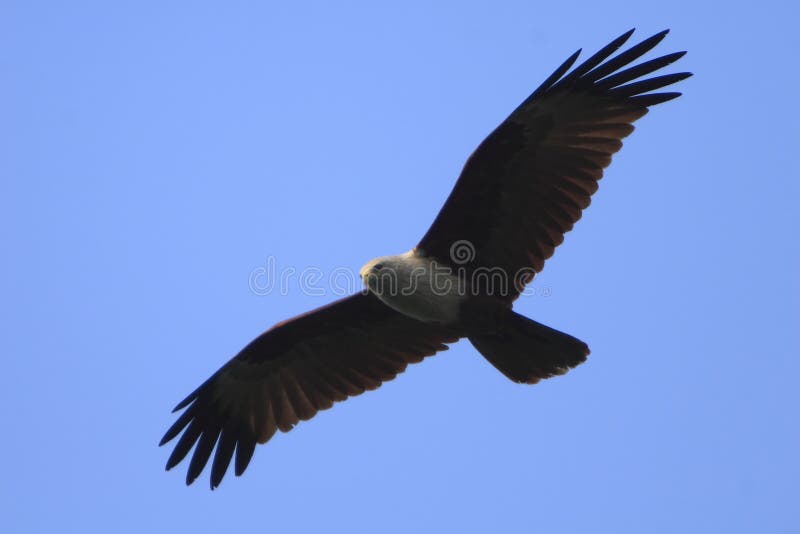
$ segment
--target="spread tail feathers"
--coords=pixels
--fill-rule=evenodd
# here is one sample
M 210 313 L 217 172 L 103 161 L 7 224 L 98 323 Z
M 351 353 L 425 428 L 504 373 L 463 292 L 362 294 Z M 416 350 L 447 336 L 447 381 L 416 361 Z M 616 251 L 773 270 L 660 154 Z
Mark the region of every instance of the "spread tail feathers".
M 509 310 L 508 314 L 502 321 L 498 329 L 492 333 L 475 335 L 468 338 L 473 345 L 489 362 L 510 379 L 516 382 L 533 384 L 542 379 L 566 373 L 570 369 L 585 361 L 589 353 L 588 346 L 580 340 L 534 321 Z

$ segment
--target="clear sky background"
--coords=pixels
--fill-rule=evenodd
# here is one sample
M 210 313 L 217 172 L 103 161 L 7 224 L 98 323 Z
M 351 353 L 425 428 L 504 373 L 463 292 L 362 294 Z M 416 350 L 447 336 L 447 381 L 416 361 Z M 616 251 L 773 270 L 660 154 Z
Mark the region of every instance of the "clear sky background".
M 389 8 L 376 3 L 158 2 L 4 2 L 0 3 L 0 191 L 2 353 L 0 528 L 5 532 L 568 532 L 799 532 L 800 428 L 798 424 L 799 222 L 798 15 L 788 2 L 568 2 L 402 3 Z M 516 309 L 590 343 L 589 362 L 565 376 L 531 387 L 510 383 L 465 342 L 409 370 L 382 388 L 336 406 L 258 449 L 247 473 L 209 492 L 207 473 L 192 487 L 184 487 L 185 465 L 163 472 L 170 449 L 155 446 L 174 417 L 169 409 L 255 336 L 275 322 L 330 301 L 335 295 L 306 295 L 296 282 L 263 296 L 250 289 L 251 274 L 274 258 L 277 268 L 359 268 L 367 259 L 410 249 L 428 228 L 471 150 L 566 57 L 581 46 L 589 54 L 634 25 L 636 41 L 664 28 L 673 30 L 657 51 L 690 51 L 671 71 L 690 70 L 696 75 L 679 85 L 684 97 L 651 110 L 615 159 L 589 209 Z

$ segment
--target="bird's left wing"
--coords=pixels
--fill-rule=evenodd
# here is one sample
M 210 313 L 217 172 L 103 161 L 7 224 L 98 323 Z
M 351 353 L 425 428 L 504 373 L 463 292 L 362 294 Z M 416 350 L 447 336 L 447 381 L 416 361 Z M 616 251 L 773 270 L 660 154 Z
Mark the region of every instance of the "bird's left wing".
M 456 341 L 459 337 L 448 328 L 419 322 L 394 311 L 370 294 L 359 293 L 279 324 L 259 336 L 178 405 L 175 410 L 186 409 L 161 439 L 162 446 L 183 432 L 167 462 L 167 470 L 176 465 L 195 447 L 185 480 L 189 484 L 198 477 L 216 447 L 211 472 L 211 488 L 219 484 L 235 454 L 235 474 L 240 475 L 248 465 L 257 443 L 266 443 L 278 429 L 286 433 L 301 420 L 307 420 L 334 403 L 376 388 L 405 369 L 408 365 L 447 348 L 445 344 Z

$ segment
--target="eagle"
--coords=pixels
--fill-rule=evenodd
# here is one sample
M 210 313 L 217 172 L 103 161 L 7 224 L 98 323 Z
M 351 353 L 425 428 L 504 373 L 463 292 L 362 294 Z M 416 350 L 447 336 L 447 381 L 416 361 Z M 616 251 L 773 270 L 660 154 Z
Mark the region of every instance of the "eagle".
M 692 75 L 686 72 L 649 76 L 684 56 L 683 50 L 633 64 L 661 42 L 669 30 L 662 31 L 617 54 L 635 30 L 629 30 L 574 68 L 581 49 L 570 56 L 479 145 L 467 160 L 452 191 L 428 231 L 414 248 L 403 254 L 378 257 L 366 263 L 360 271 L 365 290 L 277 324 L 257 337 L 175 407 L 174 412 L 184 410 L 163 436 L 160 446 L 180 436 L 165 466 L 169 471 L 193 450 L 185 479 L 191 485 L 211 459 L 210 485 L 217 488 L 232 461 L 237 477 L 246 470 L 257 444 L 267 443 L 279 429 L 283 433 L 336 403 L 380 386 L 413 364 L 446 349 L 463 337 L 499 371 L 514 382 L 529 384 L 564 373 L 585 361 L 590 351 L 584 342 L 514 312 L 511 306 L 581 216 L 612 157 L 650 107 L 676 98 L 682 93 L 658 91 Z

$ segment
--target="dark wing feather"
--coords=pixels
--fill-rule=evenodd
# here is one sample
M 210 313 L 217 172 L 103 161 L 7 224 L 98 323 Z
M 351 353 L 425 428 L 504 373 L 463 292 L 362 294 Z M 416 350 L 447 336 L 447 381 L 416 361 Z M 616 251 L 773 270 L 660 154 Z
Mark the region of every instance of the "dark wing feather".
M 507 279 L 527 283 L 535 272 L 539 272 L 588 205 L 605 168 L 622 145 L 622 139 L 633 131 L 632 123 L 647 113 L 648 107 L 677 97 L 681 93 L 650 93 L 691 76 L 686 72 L 639 79 L 672 63 L 683 56 L 684 52 L 670 54 L 632 66 L 628 66 L 658 44 L 668 31 L 660 32 L 610 59 L 632 34 L 631 29 L 568 73 L 579 53 L 572 55 L 497 128 L 487 137 L 469 158 L 451 194 L 432 225 L 417 247 L 417 253 L 468 270 L 482 268 L 503 269 Z M 466 265 L 452 257 L 451 247 L 464 241 L 471 243 L 475 253 Z M 502 285 L 508 288 L 500 296 L 514 300 L 522 289 L 522 283 Z
M 444 327 L 426 324 L 399 314 L 371 295 L 357 294 L 277 325 L 257 338 L 178 405 L 175 410 L 185 409 L 161 440 L 161 446 L 182 434 L 167 462 L 166 468 L 170 469 L 183 460 L 194 447 L 186 478 L 187 485 L 194 481 L 214 454 L 211 469 L 211 488 L 218 486 L 235 454 L 235 472 L 237 477 L 246 469 L 257 443 L 265 443 L 279 430 L 287 433 L 301 420 L 307 420 L 336 402 L 378 387 L 383 382 L 392 379 L 408 365 L 447 348 L 445 344 L 457 341 L 458 335 Z

